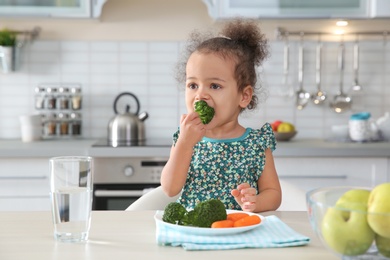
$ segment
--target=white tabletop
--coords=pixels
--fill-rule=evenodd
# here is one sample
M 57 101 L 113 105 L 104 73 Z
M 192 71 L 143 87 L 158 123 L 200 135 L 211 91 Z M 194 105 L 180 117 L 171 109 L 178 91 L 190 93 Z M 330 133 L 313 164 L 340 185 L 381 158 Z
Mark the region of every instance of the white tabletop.
M 310 245 L 298 247 L 263 249 L 250 249 L 207 251 L 187 251 L 180 247 L 160 246 L 156 244 L 155 232 L 154 211 L 93 211 L 89 242 L 80 244 L 73 244 L 56 242 L 53 237 L 53 226 L 50 212 L 0 212 L 0 259 L 4 260 L 27 259 L 31 260 L 62 259 L 89 259 L 93 260 L 104 259 L 118 260 L 123 259 L 129 260 L 142 259 L 197 260 L 218 259 L 242 259 L 246 257 L 261 259 L 310 259 L 323 260 L 338 259 L 324 248 L 311 229 L 306 212 L 268 212 L 261 215 L 276 215 L 293 229 L 311 238 Z

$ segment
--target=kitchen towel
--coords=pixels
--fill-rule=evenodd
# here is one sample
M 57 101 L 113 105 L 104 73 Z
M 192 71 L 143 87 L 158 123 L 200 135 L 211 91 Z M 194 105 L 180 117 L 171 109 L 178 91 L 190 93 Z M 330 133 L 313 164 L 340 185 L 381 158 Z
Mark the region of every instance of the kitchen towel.
M 282 221 L 276 215 L 266 216 L 264 223 L 258 227 L 249 231 L 235 234 L 225 235 L 201 235 L 189 234 L 175 230 L 166 225 L 161 222 L 156 222 L 156 240 L 159 245 L 181 246 L 186 250 L 221 250 L 245 248 L 276 248 L 307 245 L 311 239 L 295 231 Z

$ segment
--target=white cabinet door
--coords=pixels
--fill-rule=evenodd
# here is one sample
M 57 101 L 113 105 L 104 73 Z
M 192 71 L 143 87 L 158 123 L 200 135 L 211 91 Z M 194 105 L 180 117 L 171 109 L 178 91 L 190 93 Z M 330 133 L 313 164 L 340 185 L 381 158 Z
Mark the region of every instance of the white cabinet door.
M 378 184 L 388 181 L 388 158 L 333 158 L 329 157 L 325 158 L 307 157 L 296 157 L 292 158 L 288 157 L 276 157 L 275 160 L 276 169 L 280 178 L 301 188 L 307 191 L 315 188 L 329 186 L 341 186 L 345 185 L 350 186 L 373 187 Z
M 103 6 L 107 0 L 90 0 L 68 1 L 65 3 L 60 1 L 22 0 L 8 0 L 4 1 L 0 1 L 0 15 L 3 16 L 18 18 L 16 17 L 31 17 L 54 18 L 64 18 L 62 17 L 71 18 L 95 18 L 100 17 Z
M 29 159 L 21 158 L 9 158 L 5 159 L 0 159 L 0 211 L 5 211 L 46 210 L 50 210 L 50 206 L 49 193 L 50 189 L 49 182 L 49 158 L 33 158 Z

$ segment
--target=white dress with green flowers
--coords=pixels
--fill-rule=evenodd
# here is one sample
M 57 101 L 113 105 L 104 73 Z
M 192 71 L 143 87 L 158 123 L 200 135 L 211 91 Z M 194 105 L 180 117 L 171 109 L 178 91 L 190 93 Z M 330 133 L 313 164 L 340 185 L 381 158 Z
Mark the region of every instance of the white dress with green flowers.
M 257 189 L 257 182 L 262 173 L 265 163 L 265 151 L 269 148 L 273 151 L 276 147 L 276 141 L 270 124 L 266 123 L 261 129 L 255 129 L 247 128 L 245 133 L 241 137 L 230 139 L 213 139 L 205 137 L 194 146 L 192 158 L 187 177 L 181 196 L 178 201 L 188 209 L 192 209 L 198 203 L 212 198 L 216 198 L 222 201 L 227 209 L 233 209 L 240 210 L 241 208 L 230 193 L 232 189 L 236 188 L 238 184 L 244 183 L 248 183 Z M 179 135 L 179 129 L 173 136 L 174 145 Z

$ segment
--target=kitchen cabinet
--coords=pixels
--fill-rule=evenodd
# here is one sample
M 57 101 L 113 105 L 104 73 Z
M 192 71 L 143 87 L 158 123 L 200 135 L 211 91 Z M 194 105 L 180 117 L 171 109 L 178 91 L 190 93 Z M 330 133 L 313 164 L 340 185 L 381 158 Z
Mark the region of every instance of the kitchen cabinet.
M 5 17 L 29 17 L 52 18 L 97 18 L 101 15 L 101 11 L 106 0 L 91 0 L 69 1 L 64 0 L 60 1 L 50 0 L 52 1 L 44 1 L 44 5 L 41 0 L 6 0 L 4 1 L 0 1 L 0 16 Z
M 49 182 L 49 169 L 48 158 L 0 158 L 0 211 L 33 211 L 50 210 L 50 200 L 49 193 L 50 189 Z
M 390 17 L 390 2 L 387 0 L 354 0 L 348 1 L 330 0 L 324 1 L 302 0 L 298 1 L 292 0 L 262 0 L 258 1 L 246 0 L 203 0 L 208 9 L 209 15 L 215 19 L 227 19 L 238 16 L 249 18 L 283 19 L 304 18 L 329 19 L 327 18 L 358 19 L 383 18 Z
M 385 157 L 360 158 L 354 157 L 275 157 L 275 164 L 280 178 L 297 186 L 306 191 L 319 187 L 330 186 L 350 186 L 373 187 L 378 184 L 389 181 L 389 171 L 390 159 Z

